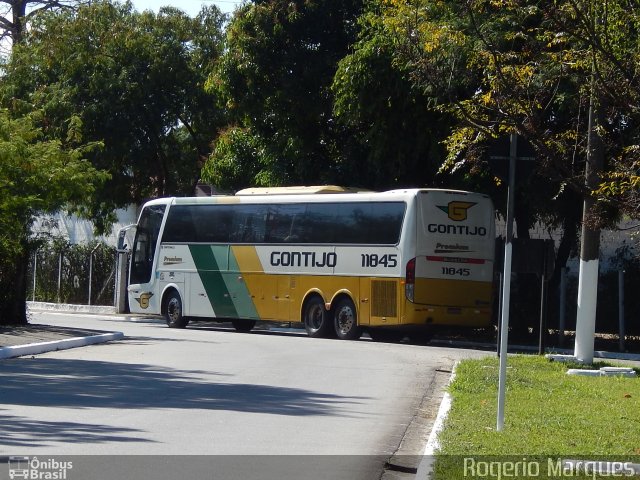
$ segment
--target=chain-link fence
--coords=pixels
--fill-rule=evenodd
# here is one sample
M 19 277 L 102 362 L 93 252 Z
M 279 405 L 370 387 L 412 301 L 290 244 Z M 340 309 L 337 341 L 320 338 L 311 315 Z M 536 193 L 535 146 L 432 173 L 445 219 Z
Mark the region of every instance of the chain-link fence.
M 63 240 L 52 240 L 39 247 L 30 259 L 28 285 L 28 300 L 43 302 L 65 303 L 87 305 L 114 305 L 116 261 L 116 249 L 104 243 L 94 243 L 72 245 Z

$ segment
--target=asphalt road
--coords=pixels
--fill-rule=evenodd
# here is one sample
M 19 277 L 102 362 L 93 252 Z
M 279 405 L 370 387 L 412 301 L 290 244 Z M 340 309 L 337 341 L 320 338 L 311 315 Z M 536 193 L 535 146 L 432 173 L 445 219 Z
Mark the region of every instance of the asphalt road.
M 486 354 L 469 350 L 410 345 L 308 338 L 302 334 L 287 332 L 261 332 L 240 334 L 212 323 L 191 325 L 185 330 L 169 329 L 158 319 L 69 314 L 35 313 L 32 322 L 125 332 L 124 341 L 0 361 L 0 457 L 25 456 L 52 459 L 73 456 L 74 470 L 69 470 L 66 479 L 113 478 L 221 478 L 318 478 L 379 479 L 386 460 L 397 451 L 410 424 L 433 391 L 436 372 L 450 370 L 457 359 Z M 0 463 L 0 480 L 9 472 Z M 426 439 L 428 430 L 416 442 Z

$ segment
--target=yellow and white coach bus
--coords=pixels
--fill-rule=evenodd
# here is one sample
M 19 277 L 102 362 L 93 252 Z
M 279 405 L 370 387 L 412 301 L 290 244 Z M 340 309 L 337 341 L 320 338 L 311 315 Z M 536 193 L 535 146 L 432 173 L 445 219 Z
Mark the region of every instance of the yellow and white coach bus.
M 135 228 L 128 288 L 130 310 L 135 313 L 163 314 L 169 327 L 185 327 L 191 318 L 231 320 L 237 331 L 249 331 L 257 321 L 301 322 L 310 336 L 336 336 L 342 339 L 357 339 L 365 329 L 375 339 L 384 337 L 391 330 L 409 326 L 489 326 L 491 317 L 495 231 L 494 208 L 489 196 L 471 192 L 430 189 L 411 189 L 374 193 L 332 193 L 340 188 L 327 187 L 324 194 L 306 194 L 304 188 L 276 189 L 265 194 L 250 190 L 231 196 L 156 199 L 145 204 Z

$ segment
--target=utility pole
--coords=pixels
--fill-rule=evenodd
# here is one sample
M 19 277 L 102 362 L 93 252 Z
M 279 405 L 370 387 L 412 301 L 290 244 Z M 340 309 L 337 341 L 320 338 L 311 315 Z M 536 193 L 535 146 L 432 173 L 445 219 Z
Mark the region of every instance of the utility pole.
M 587 151 L 585 171 L 585 184 L 586 190 L 583 207 L 579 281 L 575 344 L 574 355 L 577 360 L 589 364 L 593 363 L 597 297 L 600 237 L 600 228 L 589 227 L 589 217 L 597 201 L 591 192 L 597 188 L 604 159 L 602 140 L 598 131 L 601 110 L 595 91 L 596 84 L 594 72 L 592 73 L 591 82 L 591 90 L 588 119 L 588 132 Z

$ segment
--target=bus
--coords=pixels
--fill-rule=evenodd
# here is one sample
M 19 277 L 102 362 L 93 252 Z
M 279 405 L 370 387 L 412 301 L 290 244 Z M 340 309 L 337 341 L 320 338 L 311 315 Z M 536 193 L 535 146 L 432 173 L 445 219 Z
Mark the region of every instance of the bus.
M 491 324 L 495 241 L 495 212 L 489 196 L 465 191 L 433 189 L 406 189 L 383 192 L 362 192 L 332 188 L 279 188 L 273 189 L 248 189 L 237 194 L 205 197 L 155 199 L 144 204 L 136 226 L 132 226 L 128 292 L 129 308 L 132 313 L 164 315 L 168 327 L 183 328 L 193 319 L 231 321 L 236 331 L 250 331 L 258 321 L 302 323 L 309 336 L 358 339 L 365 330 L 376 340 L 405 328 L 431 328 L 437 326 L 487 327 Z

